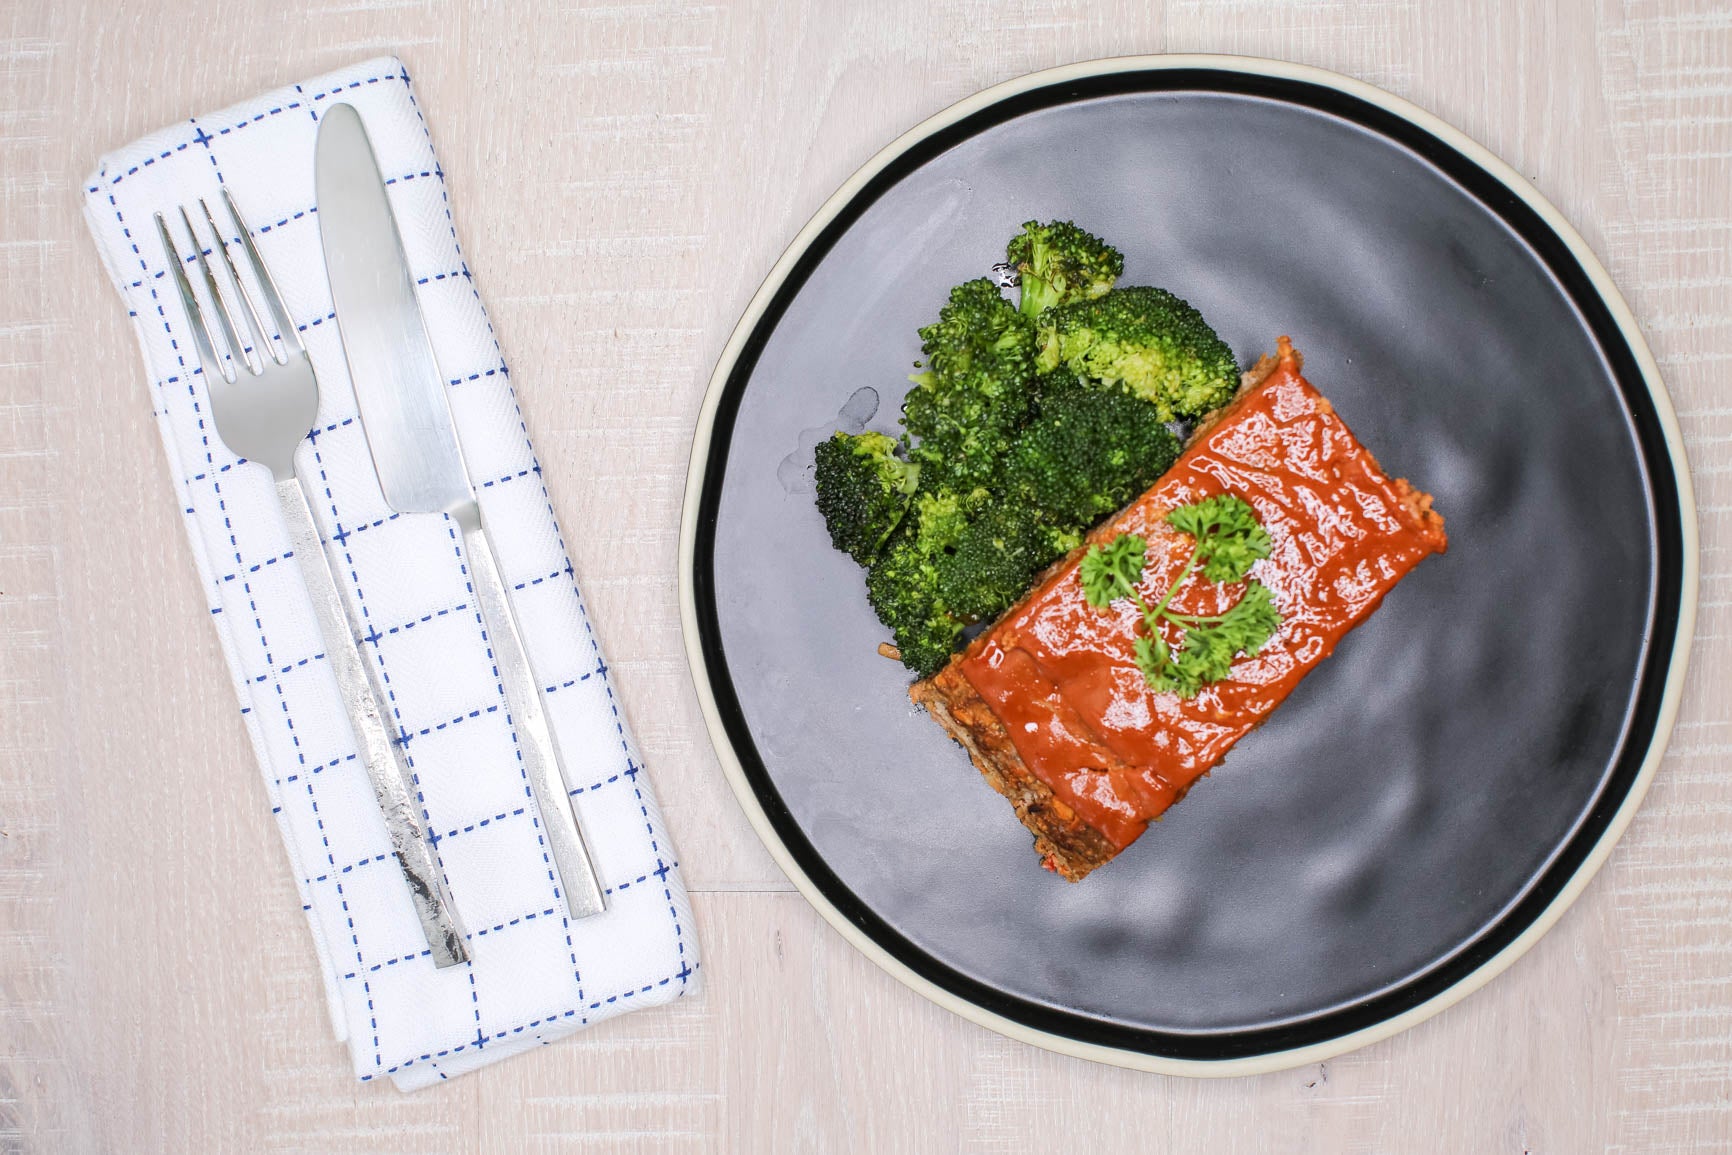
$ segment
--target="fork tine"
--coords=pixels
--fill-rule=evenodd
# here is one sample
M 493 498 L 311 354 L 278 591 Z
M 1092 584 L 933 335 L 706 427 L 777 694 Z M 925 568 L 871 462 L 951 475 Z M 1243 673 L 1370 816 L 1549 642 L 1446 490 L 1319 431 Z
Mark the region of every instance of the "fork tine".
M 201 366 L 209 374 L 213 369 L 232 385 L 236 379 L 233 369 L 217 356 L 199 304 L 184 270 L 184 260 L 160 211 L 154 215 L 167 262 L 172 273 L 190 327 Z M 196 248 L 197 239 L 195 234 L 194 243 Z
M 216 250 L 244 306 L 243 318 L 247 323 L 254 346 L 260 353 L 261 366 L 266 352 L 279 364 L 287 364 L 287 356 L 278 351 L 254 301 L 253 296 L 240 276 L 229 252 L 223 230 L 217 225 L 207 200 L 201 198 L 199 203 L 212 234 L 216 239 Z
M 230 190 L 225 186 L 220 190 L 227 209 L 236 226 L 243 248 L 254 271 L 261 291 L 278 327 L 278 333 L 285 347 L 297 353 L 305 352 L 295 324 L 290 317 L 275 282 L 257 249 L 250 230 L 239 211 Z
M 205 255 L 202 240 L 183 204 L 179 211 L 188 232 L 192 238 L 196 262 L 199 267 L 207 290 L 216 308 L 218 321 L 233 361 L 243 364 L 249 373 L 257 374 L 262 371 L 262 363 L 256 369 L 239 335 L 236 320 L 232 314 L 229 303 L 220 290 L 215 276 Z

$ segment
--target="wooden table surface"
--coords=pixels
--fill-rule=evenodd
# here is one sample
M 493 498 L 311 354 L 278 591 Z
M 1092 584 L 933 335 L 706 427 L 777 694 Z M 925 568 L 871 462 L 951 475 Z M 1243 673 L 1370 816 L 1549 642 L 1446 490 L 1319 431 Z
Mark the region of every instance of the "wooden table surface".
M 445 5 L 426 0 L 0 2 L 0 1151 L 839 1150 L 1722 1151 L 1732 1144 L 1732 628 L 1732 12 L 1710 0 L 1355 2 L 882 3 Z M 1089 1065 L 1013 1043 L 927 1004 L 848 947 L 791 888 L 748 827 L 716 764 L 688 678 L 677 613 L 675 545 L 689 441 L 711 366 L 760 277 L 818 204 L 884 141 L 975 89 L 1033 69 L 1092 57 L 1164 50 L 1278 55 L 1382 84 L 1461 127 L 1528 176 L 1578 226 L 1621 284 L 1663 367 L 1690 446 L 1703 532 L 1701 616 L 1681 722 L 1649 799 L 1600 877 L 1541 945 L 1478 995 L 1407 1034 L 1324 1064 L 1267 1077 L 1197 1082 Z M 278 842 L 197 583 L 127 324 L 80 219 L 78 184 L 100 153 L 168 122 L 385 51 L 409 63 L 451 184 L 464 244 L 503 342 L 588 599 L 685 864 L 707 955 L 702 999 L 634 1015 L 415 1096 L 356 1082 L 328 1027 L 303 916 Z

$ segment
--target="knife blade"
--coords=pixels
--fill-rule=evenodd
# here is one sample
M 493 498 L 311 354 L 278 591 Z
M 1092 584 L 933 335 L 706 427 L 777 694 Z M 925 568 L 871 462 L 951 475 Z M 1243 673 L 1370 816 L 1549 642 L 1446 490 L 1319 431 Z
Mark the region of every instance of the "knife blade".
M 324 110 L 315 145 L 315 180 L 321 237 L 337 320 L 366 437 L 386 502 L 399 514 L 446 514 L 457 524 L 470 577 L 559 883 L 571 917 L 580 918 L 603 911 L 605 901 L 570 796 L 570 787 L 511 602 L 491 548 L 484 517 L 465 466 L 460 437 L 449 408 L 446 378 L 439 370 L 381 173 L 362 119 L 352 105 L 336 104 Z

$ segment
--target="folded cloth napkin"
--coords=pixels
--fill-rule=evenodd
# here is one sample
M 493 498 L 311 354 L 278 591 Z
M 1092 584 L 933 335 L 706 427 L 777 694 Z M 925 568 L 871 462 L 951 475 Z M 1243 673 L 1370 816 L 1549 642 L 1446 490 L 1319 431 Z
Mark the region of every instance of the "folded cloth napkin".
M 613 692 L 496 341 L 457 242 L 443 178 L 403 64 L 381 58 L 178 124 L 107 156 L 84 185 L 87 222 L 133 320 L 186 529 L 320 956 L 332 1021 L 363 1081 L 387 1075 L 407 1090 L 465 1071 L 635 1008 L 664 1003 L 694 990 L 699 966 L 691 912 L 662 820 Z M 340 101 L 357 107 L 372 137 L 475 485 L 546 701 L 608 904 L 606 913 L 574 922 L 555 889 L 537 815 L 451 524 L 443 515 L 394 515 L 384 503 L 357 415 L 324 268 L 314 191 L 314 139 L 322 111 Z M 231 455 L 209 425 L 206 386 L 152 218 L 208 197 L 222 220 L 218 188 L 230 189 L 307 345 L 321 385 L 320 415 L 296 461 L 340 582 L 365 632 L 363 657 L 380 665 L 390 694 L 386 705 L 416 779 L 415 788 L 474 961 L 436 971 L 396 864 L 296 567 L 267 470 Z

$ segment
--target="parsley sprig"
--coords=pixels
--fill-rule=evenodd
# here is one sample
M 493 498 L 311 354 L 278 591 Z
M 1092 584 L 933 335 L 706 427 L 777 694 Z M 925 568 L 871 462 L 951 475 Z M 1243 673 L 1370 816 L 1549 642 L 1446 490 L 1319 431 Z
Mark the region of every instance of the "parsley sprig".
M 1196 539 L 1189 561 L 1159 601 L 1150 607 L 1139 591 L 1147 556 L 1147 541 L 1138 535 L 1125 534 L 1103 545 L 1092 545 L 1080 563 L 1079 575 L 1087 601 L 1101 609 L 1120 599 L 1130 600 L 1142 614 L 1146 632 L 1132 643 L 1137 664 L 1152 689 L 1191 699 L 1204 685 L 1226 679 L 1236 655 L 1256 655 L 1278 628 L 1281 620 L 1267 587 L 1252 579 L 1240 600 L 1221 614 L 1201 616 L 1180 613 L 1168 607 L 1173 598 L 1199 568 L 1209 582 L 1242 581 L 1256 561 L 1269 555 L 1271 542 L 1250 505 L 1234 495 L 1222 494 L 1172 510 L 1166 517 L 1168 524 Z M 1160 627 L 1164 619 L 1186 630 L 1183 643 L 1176 650 L 1167 643 Z

